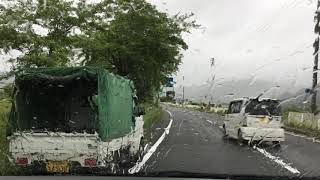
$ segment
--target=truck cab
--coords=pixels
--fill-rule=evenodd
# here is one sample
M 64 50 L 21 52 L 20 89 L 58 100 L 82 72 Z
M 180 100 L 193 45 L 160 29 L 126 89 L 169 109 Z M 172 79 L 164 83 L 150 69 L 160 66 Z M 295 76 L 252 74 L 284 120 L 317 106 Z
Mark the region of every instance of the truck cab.
M 17 73 L 15 79 L 14 101 L 12 107 L 8 128 L 9 151 L 13 162 L 22 167 L 36 173 L 79 173 L 83 172 L 126 173 L 126 169 L 136 163 L 141 155 L 141 141 L 143 137 L 143 110 L 135 105 L 135 92 L 133 84 L 130 80 L 112 74 L 103 69 L 94 67 L 81 67 L 73 68 L 42 68 L 25 70 Z
M 248 98 L 242 98 L 231 101 L 226 115 L 224 121 L 223 130 L 224 128 L 224 135 L 233 138 L 237 139 L 240 141 L 246 141 L 250 142 L 255 141 L 267 141 L 277 143 L 284 141 L 285 139 L 281 113 L 281 109 L 280 104 L 278 100 L 268 99 Z

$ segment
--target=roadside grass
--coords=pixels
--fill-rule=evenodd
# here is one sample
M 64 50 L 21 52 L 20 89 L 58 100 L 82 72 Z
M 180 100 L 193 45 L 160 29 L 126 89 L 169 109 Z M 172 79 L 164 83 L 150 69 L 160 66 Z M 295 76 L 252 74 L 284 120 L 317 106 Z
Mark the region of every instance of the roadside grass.
M 309 123 L 311 122 L 306 121 L 302 123 L 297 121 L 288 121 L 289 112 L 307 113 L 309 112 L 300 108 L 294 107 L 287 107 L 282 110 L 282 116 L 285 127 L 287 130 L 296 132 L 297 133 L 302 134 L 319 139 L 320 137 L 320 131 L 315 124 Z
M 226 113 L 226 111 L 224 110 L 217 110 L 215 113 L 221 116 L 224 116 Z
M 290 121 L 292 122 L 288 122 L 287 125 L 291 127 L 295 127 L 296 128 L 305 130 L 309 131 L 316 130 L 311 123 L 303 122 L 305 123 L 301 123 L 294 121 Z
M 292 122 L 288 122 L 287 124 L 286 122 L 286 126 L 285 128 L 290 131 L 293 131 L 298 133 L 308 135 L 306 136 L 314 137 L 318 139 L 320 138 L 320 132 L 319 130 L 314 128 L 311 124 L 307 123 Z
M 142 106 L 143 107 L 145 108 L 144 123 L 144 128 L 150 128 L 152 125 L 160 120 L 161 116 L 162 109 L 160 105 L 152 103 L 143 103 Z
M 10 100 L 6 99 L 1 99 L 3 100 L 0 100 L 0 142 L 0 175 L 16 175 L 18 170 L 17 169 L 9 160 L 8 155 L 8 142 L 6 138 L 6 129 L 7 125 L 8 115 L 11 105 Z
M 169 102 L 163 102 L 166 104 L 170 106 L 176 107 L 185 108 L 197 111 L 210 113 L 214 113 L 220 116 L 224 116 L 226 113 L 226 109 L 221 107 L 211 107 L 203 105 L 193 103 L 191 104 L 186 104 L 184 105 L 180 104 L 176 104 Z
M 288 121 L 289 112 L 296 112 L 303 113 L 308 112 L 300 108 L 294 107 L 285 107 L 287 108 L 283 108 L 282 111 L 282 116 L 285 123 Z

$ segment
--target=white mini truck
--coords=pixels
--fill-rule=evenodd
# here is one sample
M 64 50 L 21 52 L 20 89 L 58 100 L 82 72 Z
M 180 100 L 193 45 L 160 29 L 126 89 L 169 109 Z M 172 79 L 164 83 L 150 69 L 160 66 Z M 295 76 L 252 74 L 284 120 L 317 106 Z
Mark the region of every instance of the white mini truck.
M 60 174 L 77 173 L 100 173 L 104 174 L 125 173 L 141 158 L 143 151 L 143 108 L 137 107 L 133 83 L 129 80 L 108 72 L 104 69 L 95 67 L 71 67 L 69 68 L 46 68 L 30 69 L 19 72 L 15 76 L 14 100 L 8 125 L 7 137 L 9 141 L 9 152 L 14 163 L 34 174 L 56 173 Z
M 285 136 L 282 120 L 280 104 L 278 100 L 269 99 L 247 98 L 240 98 L 242 99 L 237 99 L 230 102 L 228 110 L 224 120 L 224 124 L 223 127 L 225 136 L 237 139 L 242 142 L 244 141 L 249 142 L 261 141 L 266 142 L 272 142 L 278 144 L 285 140 Z

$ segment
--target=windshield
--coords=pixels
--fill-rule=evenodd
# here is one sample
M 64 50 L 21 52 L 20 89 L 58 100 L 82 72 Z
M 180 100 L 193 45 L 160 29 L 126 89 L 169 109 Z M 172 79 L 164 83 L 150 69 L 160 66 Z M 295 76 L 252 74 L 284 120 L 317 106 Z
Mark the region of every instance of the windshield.
M 247 113 L 250 115 L 261 115 L 276 116 L 280 116 L 281 114 L 280 104 L 278 101 L 272 100 L 264 100 L 260 101 L 257 99 L 253 100 L 250 100 L 246 106 L 245 111 Z
M 30 175 L 164 177 L 246 179 L 320 179 L 320 95 L 319 91 L 320 0 L 0 0 L 0 175 Z

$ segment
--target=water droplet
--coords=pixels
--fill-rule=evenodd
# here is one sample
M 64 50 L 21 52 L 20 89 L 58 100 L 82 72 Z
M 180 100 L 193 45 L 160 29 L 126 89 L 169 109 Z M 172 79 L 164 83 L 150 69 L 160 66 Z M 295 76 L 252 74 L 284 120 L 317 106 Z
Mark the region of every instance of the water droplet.
M 234 96 L 236 94 L 232 93 L 228 93 L 230 94 L 226 94 L 225 96 Z

